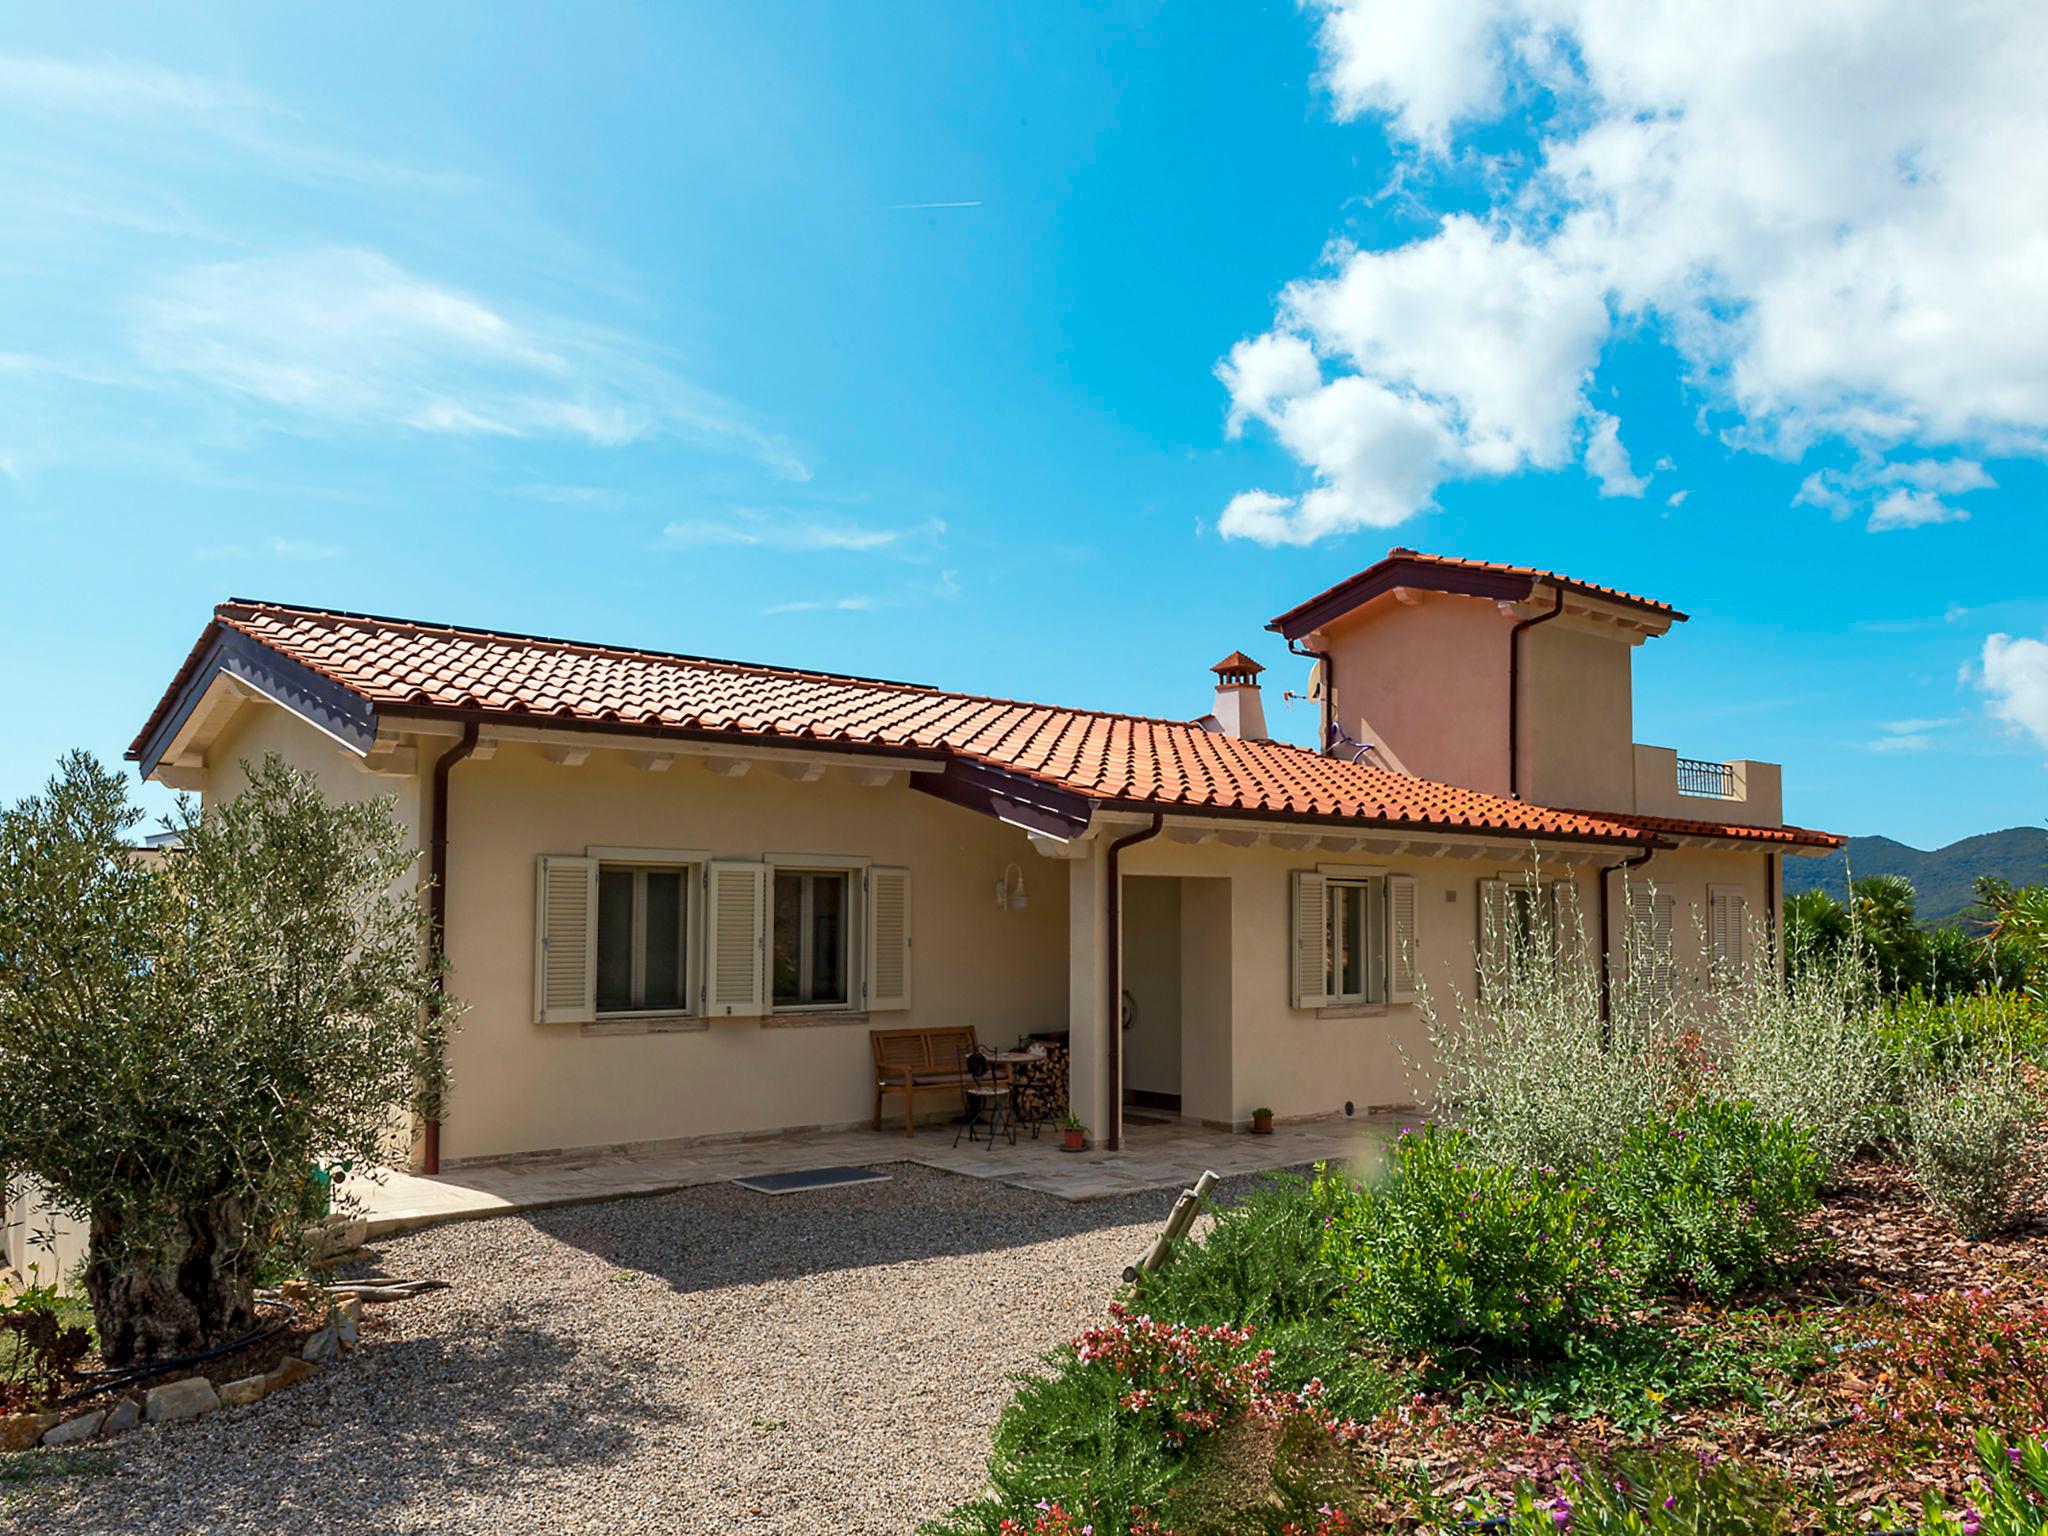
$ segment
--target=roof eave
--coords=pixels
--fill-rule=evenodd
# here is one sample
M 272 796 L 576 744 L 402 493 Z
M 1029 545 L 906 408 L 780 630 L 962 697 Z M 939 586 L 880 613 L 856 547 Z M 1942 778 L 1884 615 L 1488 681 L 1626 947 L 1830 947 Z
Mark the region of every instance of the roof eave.
M 375 745 L 378 720 L 376 707 L 360 694 L 230 626 L 212 623 L 125 755 L 146 781 L 158 771 L 168 750 L 214 684 L 225 676 L 313 725 L 361 757 Z
M 1550 586 L 1597 601 L 1657 616 L 1668 624 L 1686 622 L 1688 615 L 1666 605 L 1631 598 L 1587 583 L 1552 574 L 1452 566 L 1425 559 L 1396 556 L 1381 561 L 1323 593 L 1269 621 L 1265 628 L 1292 642 L 1399 587 L 1505 601 L 1522 601 L 1532 596 L 1540 586 Z

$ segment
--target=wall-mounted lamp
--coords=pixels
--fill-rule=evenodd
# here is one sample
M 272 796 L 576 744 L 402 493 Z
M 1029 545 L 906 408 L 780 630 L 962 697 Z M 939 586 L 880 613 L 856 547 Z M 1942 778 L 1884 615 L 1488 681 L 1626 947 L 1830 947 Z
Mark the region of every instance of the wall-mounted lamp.
M 1007 864 L 996 888 L 996 905 L 1003 910 L 1025 910 L 1028 905 L 1028 898 L 1021 866 L 1013 862 Z M 1014 885 L 1010 884 L 1009 875 L 1012 870 L 1017 871 Z

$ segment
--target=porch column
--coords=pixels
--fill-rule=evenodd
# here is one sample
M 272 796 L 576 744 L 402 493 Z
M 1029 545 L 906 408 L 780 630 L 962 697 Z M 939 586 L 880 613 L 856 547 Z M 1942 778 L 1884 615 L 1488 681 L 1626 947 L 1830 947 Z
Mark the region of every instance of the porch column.
M 1112 1118 L 1118 1110 L 1110 1101 L 1108 1050 L 1121 1048 L 1120 1021 L 1110 1016 L 1106 994 L 1111 940 L 1106 921 L 1107 861 L 1105 844 L 1094 838 L 1072 846 L 1068 856 L 1070 933 L 1069 1094 L 1071 1111 L 1088 1126 L 1091 1145 L 1106 1145 L 1114 1139 L 1117 1128 Z

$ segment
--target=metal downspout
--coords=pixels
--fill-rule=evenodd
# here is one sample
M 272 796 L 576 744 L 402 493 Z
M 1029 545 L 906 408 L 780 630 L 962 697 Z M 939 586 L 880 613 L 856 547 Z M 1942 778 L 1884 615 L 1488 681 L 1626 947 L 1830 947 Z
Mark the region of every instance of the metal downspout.
M 435 980 L 437 1009 L 446 995 L 446 958 L 444 942 L 448 853 L 449 773 L 454 766 L 471 755 L 479 742 L 479 725 L 473 721 L 466 724 L 458 744 L 440 756 L 434 767 L 432 791 L 432 829 L 429 852 L 429 946 L 436 963 Z M 430 1175 L 439 1173 L 441 1120 L 432 1117 L 424 1122 L 422 1153 L 423 1172 Z
M 1657 845 L 1653 845 L 1637 856 L 1603 868 L 1600 874 L 1600 924 L 1601 956 L 1599 1010 L 1603 1028 L 1603 1041 L 1611 1016 L 1612 956 L 1609 938 L 1610 930 L 1610 877 L 1613 873 L 1643 867 L 1659 851 Z
M 1781 979 L 1787 974 L 1785 952 L 1779 931 L 1777 880 L 1780 855 L 1768 848 L 1764 854 L 1766 885 L 1765 891 L 1767 924 L 1766 931 L 1768 941 L 1772 947 L 1773 966 Z
M 1519 740 L 1521 640 L 1524 631 L 1558 618 L 1563 613 L 1565 598 L 1564 588 L 1555 588 L 1555 604 L 1550 612 L 1518 621 L 1512 628 L 1510 638 L 1509 707 L 1508 724 L 1508 798 L 1519 799 Z
M 1335 692 L 1335 671 L 1333 658 L 1327 653 L 1321 653 L 1303 648 L 1293 638 L 1286 641 L 1289 653 L 1322 665 L 1322 696 L 1319 702 L 1320 725 L 1317 751 L 1327 754 L 1331 751 L 1333 744 L 1332 728 Z
M 1110 1152 L 1123 1150 L 1122 975 L 1122 940 L 1120 924 L 1120 854 L 1127 847 L 1155 838 L 1163 828 L 1163 813 L 1154 812 L 1150 826 L 1110 843 L 1107 856 L 1106 922 L 1108 931 L 1108 1064 L 1110 1118 L 1106 1147 Z

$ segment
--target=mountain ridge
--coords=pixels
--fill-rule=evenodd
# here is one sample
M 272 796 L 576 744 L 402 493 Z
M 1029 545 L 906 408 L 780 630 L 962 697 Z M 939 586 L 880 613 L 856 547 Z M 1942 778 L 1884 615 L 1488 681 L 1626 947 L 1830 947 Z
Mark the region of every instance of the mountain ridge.
M 2040 827 L 2019 826 L 1970 836 L 1932 850 L 1922 850 L 1882 835 L 1850 837 L 1843 849 L 1824 858 L 1789 858 L 1784 861 L 1784 886 L 1787 896 L 1822 886 L 1839 898 L 1845 894 L 1848 879 L 1883 874 L 1902 874 L 1912 882 L 1917 894 L 1916 915 L 1921 923 L 1933 925 L 1954 922 L 1975 906 L 1974 881 L 1985 874 L 2019 884 L 2048 882 L 2048 832 Z

